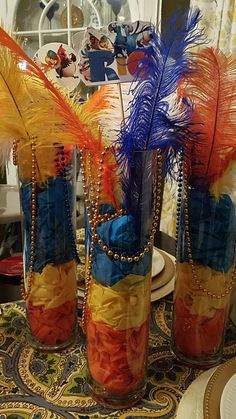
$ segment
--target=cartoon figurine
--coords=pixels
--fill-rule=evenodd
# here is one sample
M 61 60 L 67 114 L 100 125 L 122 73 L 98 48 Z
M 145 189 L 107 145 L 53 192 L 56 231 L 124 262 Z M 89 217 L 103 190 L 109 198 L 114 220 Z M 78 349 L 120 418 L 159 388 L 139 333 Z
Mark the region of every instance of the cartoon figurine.
M 100 38 L 99 43 L 99 49 L 104 50 L 112 50 L 109 38 L 105 35 L 104 35 Z
M 122 28 L 124 29 L 126 36 L 126 46 L 127 54 L 130 55 L 137 47 L 141 48 L 147 46 L 151 39 L 151 32 L 152 28 L 151 25 L 146 25 L 142 26 L 140 21 L 136 21 L 136 28 L 134 28 L 132 24 L 128 23 L 129 24 L 122 24 Z
M 136 34 L 132 33 L 134 29 L 132 25 L 130 24 L 123 24 L 122 26 L 125 32 L 126 36 L 126 46 L 127 54 L 129 55 L 135 50 L 137 46 L 136 42 L 137 36 Z
M 59 57 L 60 61 L 60 65 L 55 68 L 56 71 L 58 75 L 57 77 L 60 78 L 65 77 L 69 77 L 78 78 L 78 76 L 73 76 L 76 72 L 76 66 L 75 61 L 76 63 L 76 58 L 75 54 L 71 53 L 68 56 L 65 48 L 64 48 L 62 44 L 61 44 L 57 52 L 57 54 Z
M 137 41 L 137 45 L 139 48 L 143 48 L 148 47 L 150 42 L 152 39 L 152 34 L 147 32 L 142 34 L 142 38 L 138 40 Z
M 91 33 L 89 33 L 89 45 L 87 45 L 87 49 L 99 50 L 99 39 L 96 37 Z
M 90 68 L 89 58 L 87 57 L 82 57 L 79 62 L 78 65 L 80 74 L 83 76 L 86 81 L 91 81 Z
M 113 45 L 114 49 L 114 56 L 117 57 L 121 57 L 126 56 L 126 36 L 123 36 L 121 30 L 121 26 L 115 22 L 108 25 L 108 29 L 110 32 L 114 32 L 116 35 Z
M 46 58 L 45 56 L 45 61 L 49 67 L 54 68 L 55 68 L 59 65 L 60 61 L 60 58 L 56 52 L 52 50 L 49 50 L 47 53 Z
M 52 50 L 48 50 L 44 60 L 46 62 L 44 63 L 43 64 L 39 58 L 37 53 L 34 57 L 34 61 L 40 68 L 44 73 L 46 73 L 51 70 L 56 68 L 56 67 L 60 66 L 60 59 L 58 55 Z

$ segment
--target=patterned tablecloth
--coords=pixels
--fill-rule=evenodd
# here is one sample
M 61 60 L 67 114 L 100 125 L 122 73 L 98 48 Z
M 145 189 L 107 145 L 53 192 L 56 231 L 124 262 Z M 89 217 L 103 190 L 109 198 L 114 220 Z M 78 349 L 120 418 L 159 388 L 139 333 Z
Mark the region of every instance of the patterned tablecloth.
M 149 360 L 147 391 L 141 402 L 132 408 L 120 411 L 112 411 L 98 405 L 89 397 L 85 379 L 86 375 L 85 342 L 81 331 L 79 318 L 79 331 L 77 343 L 71 348 L 59 354 L 49 354 L 36 352 L 27 345 L 25 333 L 26 329 L 24 306 L 22 302 L 3 304 L 0 316 L 0 419 L 6 418 L 10 419 L 75 418 L 85 419 L 94 418 L 124 419 L 153 417 L 166 418 L 174 418 L 180 400 L 185 390 L 201 371 L 193 370 L 178 363 L 172 356 L 170 351 L 171 295 L 151 305 L 151 330 L 149 344 Z M 228 328 L 225 349 L 224 360 L 236 355 L 236 327 L 231 323 Z

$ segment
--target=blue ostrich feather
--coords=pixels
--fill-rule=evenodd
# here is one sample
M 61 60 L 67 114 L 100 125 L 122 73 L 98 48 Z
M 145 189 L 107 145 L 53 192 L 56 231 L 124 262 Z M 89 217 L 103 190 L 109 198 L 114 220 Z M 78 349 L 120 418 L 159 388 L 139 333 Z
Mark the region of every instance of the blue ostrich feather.
M 190 111 L 190 107 L 180 107 L 180 111 L 172 113 L 172 106 L 170 103 L 170 97 L 176 90 L 183 75 L 191 71 L 191 63 L 189 47 L 202 41 L 202 32 L 197 27 L 200 17 L 200 13 L 198 9 L 191 12 L 188 8 L 182 17 L 182 25 L 178 24 L 179 13 L 175 13 L 170 20 L 169 25 L 164 25 L 164 31 L 160 34 L 153 33 L 151 45 L 145 49 L 145 56 L 140 62 L 136 80 L 137 82 L 132 91 L 133 98 L 129 106 L 129 115 L 122 124 L 118 140 L 120 148 L 118 159 L 122 165 L 127 158 L 128 164 L 132 164 L 132 155 L 135 150 L 143 150 L 160 148 L 162 151 L 171 150 L 175 155 L 185 141 L 188 131 L 187 127 L 190 119 L 189 115 Z M 145 78 L 140 77 L 145 73 Z
M 117 158 L 121 171 L 121 180 L 124 197 L 124 205 L 128 213 L 136 219 L 136 232 L 139 237 L 144 237 L 143 231 L 148 229 L 150 216 L 150 201 L 153 205 L 153 196 L 148 183 L 148 178 L 155 176 L 148 157 L 137 158 L 135 151 L 140 151 L 160 149 L 164 157 L 163 176 L 167 174 L 175 177 L 173 162 L 178 152 L 182 151 L 187 139 L 195 140 L 191 134 L 191 122 L 192 103 L 186 105 L 173 99 L 174 95 L 183 76 L 192 71 L 193 65 L 189 48 L 203 41 L 202 32 L 197 27 L 200 17 L 199 9 L 191 12 L 188 8 L 181 17 L 181 24 L 179 24 L 179 13 L 175 13 L 171 18 L 168 25 L 164 24 L 164 29 L 161 34 L 153 33 L 149 47 L 145 48 L 145 55 L 139 63 L 135 86 L 132 91 L 133 98 L 129 106 L 129 115 L 123 122 L 118 139 L 119 149 Z M 148 195 L 143 193 L 148 186 L 149 192 L 148 200 L 149 210 L 145 209 L 145 203 Z M 145 217 L 145 210 L 149 215 Z
M 153 197 L 152 193 L 153 189 L 153 178 L 156 170 L 155 159 L 155 151 L 151 150 L 145 150 L 147 151 L 135 152 L 133 156 L 133 164 L 124 166 L 124 170 L 121 179 L 124 196 L 124 206 L 128 214 L 132 215 L 136 226 L 135 230 L 139 240 L 139 246 L 143 247 L 146 245 L 147 239 L 150 234 L 153 205 Z

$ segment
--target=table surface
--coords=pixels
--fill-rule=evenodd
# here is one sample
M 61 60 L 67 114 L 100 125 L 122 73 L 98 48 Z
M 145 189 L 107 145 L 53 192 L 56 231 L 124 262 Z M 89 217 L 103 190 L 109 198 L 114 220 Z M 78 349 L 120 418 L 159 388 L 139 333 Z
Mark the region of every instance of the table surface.
M 0 315 L 0 417 L 44 419 L 75 418 L 85 419 L 94 418 L 125 419 L 153 417 L 174 419 L 179 402 L 185 390 L 190 384 L 202 371 L 189 368 L 178 363 L 173 357 L 170 351 L 170 334 L 172 294 L 151 305 L 151 317 L 149 347 L 147 391 L 143 399 L 135 406 L 129 409 L 118 411 L 113 411 L 97 405 L 89 396 L 85 378 L 86 374 L 85 341 L 80 326 L 80 317 L 77 343 L 71 348 L 59 354 L 49 354 L 36 352 L 27 345 L 25 331 L 25 310 L 22 302 L 2 304 L 3 311 Z M 227 332 L 224 356 L 224 361 L 236 355 L 236 327 L 230 322 Z

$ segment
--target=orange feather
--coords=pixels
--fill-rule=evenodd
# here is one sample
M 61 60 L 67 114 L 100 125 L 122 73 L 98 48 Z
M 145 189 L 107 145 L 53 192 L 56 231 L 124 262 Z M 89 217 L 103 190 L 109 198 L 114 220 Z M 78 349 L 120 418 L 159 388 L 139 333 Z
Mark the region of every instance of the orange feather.
M 82 122 L 76 115 L 76 105 L 66 97 L 66 96 L 55 84 L 50 81 L 44 73 L 33 60 L 29 58 L 17 43 L 0 27 L 0 44 L 5 47 L 6 47 L 21 60 L 25 60 L 28 65 L 26 72 L 31 76 L 34 76 L 38 82 L 40 84 L 50 91 L 57 106 L 57 109 L 65 121 L 65 128 L 69 126 L 68 130 L 74 138 L 74 142 L 81 148 L 87 148 L 91 150 L 98 150 L 98 145 L 102 145 L 101 141 L 96 142 L 93 133 L 88 128 L 87 124 Z
M 90 115 L 96 114 L 102 110 L 106 111 L 106 109 L 113 107 L 111 100 L 112 99 L 116 97 L 117 99 L 118 95 L 117 92 L 112 87 L 108 85 L 104 85 L 99 89 L 95 92 L 93 94 L 83 106 L 84 110 L 90 114 L 92 114 Z
M 193 132 L 199 133 L 197 142 L 188 146 L 188 154 L 190 165 L 189 181 L 192 185 L 207 189 L 217 180 L 222 177 L 230 162 L 236 158 L 236 60 L 231 56 L 225 56 L 221 51 L 207 48 L 195 55 L 195 64 L 194 71 L 184 79 L 179 87 L 182 97 L 189 98 L 193 105 L 193 115 L 192 113 Z
M 105 145 L 102 139 L 102 133 L 98 126 L 92 122 L 99 113 L 100 110 L 110 106 L 108 102 L 112 94 L 111 88 L 106 86 L 88 100 L 88 103 L 83 105 L 77 104 L 75 100 L 68 98 L 60 88 L 48 79 L 44 73 L 33 60 L 29 58 L 17 43 L 0 27 L 0 45 L 9 49 L 12 54 L 17 57 L 18 61 L 23 60 L 27 61 L 27 70 L 23 72 L 28 75 L 30 79 L 34 84 L 35 88 L 42 92 L 42 99 L 44 88 L 50 94 L 53 102 L 53 109 L 57 111 L 61 118 L 64 137 L 68 134 L 67 143 L 71 140 L 71 144 L 76 144 L 81 149 L 87 149 L 91 152 L 100 152 L 104 151 Z M 103 175 L 103 182 L 106 186 L 106 190 L 105 194 L 108 200 L 114 204 L 116 202 L 114 194 L 115 192 L 116 177 L 112 175 L 114 168 L 114 162 L 111 163 L 109 158 L 105 154 L 104 163 L 106 169 Z M 41 102 L 34 101 L 33 105 L 34 107 L 36 120 L 34 121 L 36 129 L 38 128 L 37 121 L 37 115 L 44 115 Z M 44 145 L 40 142 L 38 142 L 39 147 Z
M 102 187 L 102 200 L 109 203 L 115 208 L 119 207 L 119 202 L 120 198 L 118 188 L 118 184 L 117 165 L 115 161 L 115 160 L 110 158 L 110 161 L 106 161 L 104 164 L 103 168 Z

